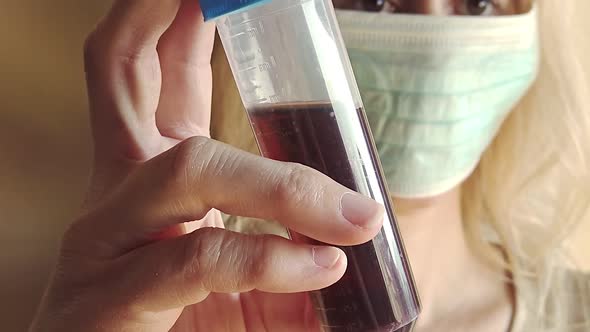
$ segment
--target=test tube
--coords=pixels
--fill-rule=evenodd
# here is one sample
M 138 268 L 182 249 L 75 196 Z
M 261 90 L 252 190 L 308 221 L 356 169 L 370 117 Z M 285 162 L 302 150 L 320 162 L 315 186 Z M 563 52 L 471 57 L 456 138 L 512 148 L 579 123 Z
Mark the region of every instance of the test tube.
M 384 205 L 386 210 L 384 226 L 372 241 L 358 246 L 342 247 L 348 258 L 348 267 L 342 279 L 330 287 L 311 293 L 318 317 L 325 332 L 409 331 L 419 314 L 420 304 L 410 267 L 392 208 L 388 192 L 352 69 L 338 26 L 331 0 L 200 0 L 205 20 L 214 19 L 262 156 L 276 160 L 299 163 L 316 169 L 348 188 L 370 197 Z M 291 231 L 293 241 L 317 242 Z

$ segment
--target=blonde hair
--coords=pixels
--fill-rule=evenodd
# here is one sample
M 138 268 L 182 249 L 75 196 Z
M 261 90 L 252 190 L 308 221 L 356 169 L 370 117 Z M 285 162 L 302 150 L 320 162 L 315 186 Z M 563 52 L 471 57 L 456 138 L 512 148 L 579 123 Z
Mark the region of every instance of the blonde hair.
M 590 156 L 590 104 L 588 86 L 581 67 L 579 53 L 576 49 L 576 30 L 570 27 L 575 1 L 538 0 L 541 42 L 543 51 L 539 75 L 534 85 L 505 122 L 498 136 L 483 156 L 478 168 L 462 187 L 465 228 L 469 243 L 476 252 L 497 266 L 510 271 L 514 278 L 532 286 L 517 289 L 517 304 L 531 316 L 528 322 L 537 322 L 540 326 L 527 326 L 529 331 L 548 330 L 559 327 L 562 332 L 565 323 L 574 328 L 590 322 L 587 310 L 590 306 L 590 290 L 583 280 L 573 280 L 567 270 L 574 265 L 564 245 L 567 236 L 581 221 L 588 221 L 590 202 L 589 160 Z M 222 49 L 218 42 L 213 55 L 214 88 L 212 137 L 257 154 L 256 145 Z M 507 262 L 496 260 L 493 246 L 483 234 L 490 225 L 506 252 Z M 585 317 L 571 317 L 573 312 L 584 313 Z
M 577 267 L 566 246 L 568 236 L 581 223 L 589 221 L 590 197 L 590 102 L 588 86 L 580 60 L 576 42 L 581 40 L 580 30 L 573 29 L 573 13 L 575 1 L 541 0 L 537 2 L 542 52 L 539 75 L 534 85 L 509 116 L 495 140 L 484 154 L 477 169 L 462 188 L 462 202 L 465 226 L 470 244 L 481 255 L 493 261 L 494 248 L 482 235 L 486 226 L 492 226 L 508 256 L 508 266 L 514 279 L 530 285 L 530 289 L 518 290 L 518 305 L 532 315 L 527 321 L 536 322 L 540 326 L 528 326 L 528 331 L 547 330 L 558 327 L 560 331 L 589 326 L 590 318 L 590 287 L 584 278 L 572 278 L 571 270 Z

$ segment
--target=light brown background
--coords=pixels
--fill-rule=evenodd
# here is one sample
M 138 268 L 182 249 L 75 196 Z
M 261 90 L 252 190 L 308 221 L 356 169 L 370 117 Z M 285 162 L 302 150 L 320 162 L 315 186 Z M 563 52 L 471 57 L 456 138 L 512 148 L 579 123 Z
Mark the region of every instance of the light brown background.
M 61 234 L 79 206 L 87 180 L 90 157 L 90 141 L 82 59 L 82 46 L 85 35 L 108 7 L 111 1 L 56 0 L 52 1 L 18 0 L 0 0 L 0 254 L 0 331 L 23 331 L 34 310 L 35 304 L 42 291 L 55 257 Z
M 51 1 L 19 0 L 0 0 L 0 254 L 0 331 L 23 331 L 29 321 L 55 258 L 61 233 L 74 216 L 79 205 L 87 182 L 91 153 L 81 49 L 85 35 L 109 6 L 112 1 L 55 0 Z M 585 10 L 578 11 L 582 14 L 590 12 L 590 1 L 575 0 L 584 2 Z M 590 42 L 583 46 L 586 50 L 585 54 L 590 54 Z

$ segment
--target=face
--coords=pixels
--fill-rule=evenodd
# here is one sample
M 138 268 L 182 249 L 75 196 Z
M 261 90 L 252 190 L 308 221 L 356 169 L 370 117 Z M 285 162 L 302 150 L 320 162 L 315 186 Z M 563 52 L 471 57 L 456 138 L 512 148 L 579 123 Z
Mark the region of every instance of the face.
M 344 39 L 391 193 L 396 197 L 411 198 L 433 197 L 454 188 L 470 175 L 498 131 L 504 119 L 535 79 L 539 53 L 536 31 L 536 15 L 531 11 L 531 0 L 333 0 L 336 7 L 343 10 L 337 11 L 337 17 Z M 500 18 L 496 16 L 523 14 L 509 19 Z M 455 15 L 444 19 L 434 18 L 433 15 Z
M 340 9 L 359 10 L 363 11 L 397 13 L 433 15 L 466 15 L 479 16 L 502 15 L 511 15 L 524 13 L 528 12 L 531 8 L 533 0 L 333 0 L 334 6 Z

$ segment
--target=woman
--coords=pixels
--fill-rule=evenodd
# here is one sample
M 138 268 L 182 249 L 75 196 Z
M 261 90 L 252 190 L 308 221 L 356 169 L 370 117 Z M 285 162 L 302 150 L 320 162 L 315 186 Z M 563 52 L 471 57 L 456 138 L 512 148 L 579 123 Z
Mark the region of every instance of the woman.
M 354 194 L 318 173 L 304 167 L 265 160 L 198 136 L 208 136 L 211 83 L 209 61 L 213 45 L 213 26 L 202 23 L 197 3 L 190 1 L 120 0 L 89 38 L 86 47 L 86 68 L 96 149 L 95 170 L 86 210 L 65 235 L 58 267 L 31 330 L 36 331 L 70 330 L 189 331 L 316 331 L 320 329 L 304 291 L 327 287 L 343 274 L 347 259 L 338 248 L 301 246 L 271 235 L 248 236 L 203 226 L 223 226 L 218 209 L 229 214 L 274 220 L 296 231 L 330 244 L 349 245 L 365 242 L 379 230 L 382 208 L 373 201 Z M 583 276 L 560 263 L 564 257 L 559 245 L 565 229 L 581 221 L 588 206 L 588 137 L 587 90 L 567 37 L 556 18 L 566 3 L 545 1 L 537 4 L 541 25 L 542 46 L 547 47 L 536 82 L 515 107 L 492 144 L 487 144 L 497 131 L 491 130 L 485 138 L 475 135 L 487 149 L 470 178 L 459 188 L 466 175 L 453 171 L 456 183 L 432 186 L 435 181 L 397 188 L 398 182 L 390 182 L 404 235 L 424 307 L 416 331 L 580 331 L 588 329 L 588 288 Z M 374 92 L 390 89 L 389 84 L 376 88 L 366 78 L 373 64 L 364 67 L 363 47 L 354 46 L 359 13 L 339 12 L 339 18 L 386 167 L 388 134 L 386 129 L 396 118 L 377 106 L 390 99 Z M 389 2 L 384 10 L 429 14 L 537 15 L 529 1 L 438 1 Z M 238 103 L 224 91 L 223 100 L 214 99 L 219 115 L 236 118 L 230 103 Z M 212 133 L 228 142 L 240 130 L 223 125 Z M 519 84 L 512 103 L 507 98 L 501 105 L 515 104 L 530 84 Z M 536 73 L 536 52 L 524 56 L 532 74 Z M 509 109 L 491 108 L 498 123 L 503 120 Z M 334 2 L 341 8 L 358 8 L 355 2 Z M 232 228 L 252 225 L 254 221 L 233 221 Z M 229 78 L 220 76 L 216 90 L 224 89 Z M 389 177 L 399 176 L 395 169 L 409 169 L 392 167 Z
M 338 17 L 384 166 L 394 196 L 394 202 L 424 306 L 418 329 L 456 331 L 462 318 L 474 316 L 463 310 L 466 298 L 465 293 L 493 300 L 492 294 L 504 294 L 504 299 L 496 297 L 497 308 L 507 308 L 506 302 L 513 302 L 512 324 L 514 329 L 543 330 L 553 326 L 566 331 L 567 321 L 580 330 L 587 328 L 580 317 L 566 317 L 583 309 L 583 317 L 590 317 L 588 300 L 578 295 L 589 292 L 585 279 L 574 280 L 564 267 L 570 264 L 563 240 L 571 226 L 589 220 L 583 214 L 588 205 L 588 146 L 581 146 L 589 137 L 581 131 L 588 126 L 587 104 L 588 92 L 572 43 L 576 40 L 574 31 L 567 28 L 566 22 L 573 8 L 563 3 L 548 1 L 535 4 L 531 1 L 498 1 L 493 6 L 487 1 L 457 1 L 454 14 L 497 17 L 476 17 L 471 28 L 464 17 L 456 17 L 460 21 L 445 20 L 442 28 L 433 17 L 394 17 L 398 25 L 410 23 L 422 27 L 405 34 L 395 31 L 385 37 L 369 13 L 338 12 Z M 459 75 L 448 63 L 459 61 L 458 70 L 490 77 L 496 68 L 491 62 L 508 57 L 519 65 L 510 76 L 498 74 L 496 80 L 502 83 L 482 98 L 471 91 L 480 89 L 479 83 L 462 76 L 461 93 L 471 98 L 472 109 L 483 113 L 492 111 L 503 126 L 493 142 L 486 141 L 485 130 L 467 132 L 469 142 L 483 140 L 486 150 L 481 159 L 479 154 L 455 153 L 446 142 L 445 157 L 477 158 L 478 168 L 466 174 L 460 169 L 446 168 L 432 156 L 414 148 L 406 148 L 412 155 L 422 153 L 426 166 L 412 161 L 411 156 L 396 154 L 389 144 L 393 135 L 383 128 L 399 128 L 400 117 L 387 112 L 393 108 L 383 91 L 408 89 L 403 83 L 387 80 L 388 85 L 375 87 L 375 81 L 386 81 L 378 75 L 395 61 L 405 61 L 402 65 L 416 72 L 425 67 L 403 59 L 403 52 L 390 52 L 382 61 L 382 50 L 364 40 L 372 40 L 381 45 L 397 38 L 416 42 L 416 35 L 432 37 L 438 43 L 435 52 L 454 51 L 450 58 L 435 57 L 430 49 L 414 49 L 411 55 L 444 61 L 447 67 L 440 65 L 422 76 L 414 75 L 412 81 L 440 80 L 441 76 L 456 85 L 452 77 Z M 234 119 L 245 116 L 239 98 L 227 97 L 236 90 L 223 88 L 226 79 L 214 80 L 214 91 L 224 91 L 214 95 L 214 137 L 254 152 L 256 147 L 252 140 L 244 140 L 251 129 Z M 396 113 L 414 114 L 426 105 L 429 112 L 445 110 L 450 113 L 466 112 L 458 93 L 443 85 L 438 91 L 449 95 L 443 101 L 453 106 L 432 102 L 428 90 L 412 90 L 418 97 L 407 110 L 401 102 L 397 104 Z M 386 2 L 381 11 L 438 15 L 449 13 L 446 1 L 399 1 L 397 8 L 394 2 Z M 518 46 L 531 36 L 530 22 L 518 22 L 533 14 L 536 22 L 538 16 L 541 41 L 533 53 L 508 43 L 507 33 Z M 261 222 L 244 222 L 231 218 L 229 228 L 252 233 L 281 232 L 280 226 Z M 432 173 L 459 177 L 437 188 L 444 181 L 430 180 L 420 186 L 416 179 Z M 213 69 L 223 77 L 230 74 L 222 54 L 214 55 Z M 369 11 L 365 1 L 336 1 L 336 7 Z M 439 128 L 458 131 L 461 127 L 444 124 L 429 127 L 431 140 L 445 140 L 449 137 L 434 134 Z M 431 325 L 425 322 L 440 312 L 454 318 L 433 319 Z M 471 68 L 469 62 L 477 60 L 490 68 Z M 466 290 L 467 275 L 473 278 L 473 290 Z M 461 46 L 442 48 L 451 38 Z M 460 24 L 461 34 L 448 32 Z M 494 270 L 478 274 L 475 267 Z M 411 166 L 413 171 L 398 171 L 403 166 Z M 444 31 L 444 35 L 431 33 L 430 29 Z M 408 131 L 420 134 L 420 129 L 410 127 Z M 502 102 L 515 107 L 497 107 Z M 485 315 L 491 315 L 490 307 L 485 307 Z M 422 144 L 436 144 L 427 138 Z M 509 284 L 502 282 L 508 272 Z M 486 26 L 502 32 L 497 35 Z M 406 51 L 407 44 L 396 48 Z M 502 112 L 510 112 L 506 121 Z M 484 287 L 482 280 L 492 281 Z

